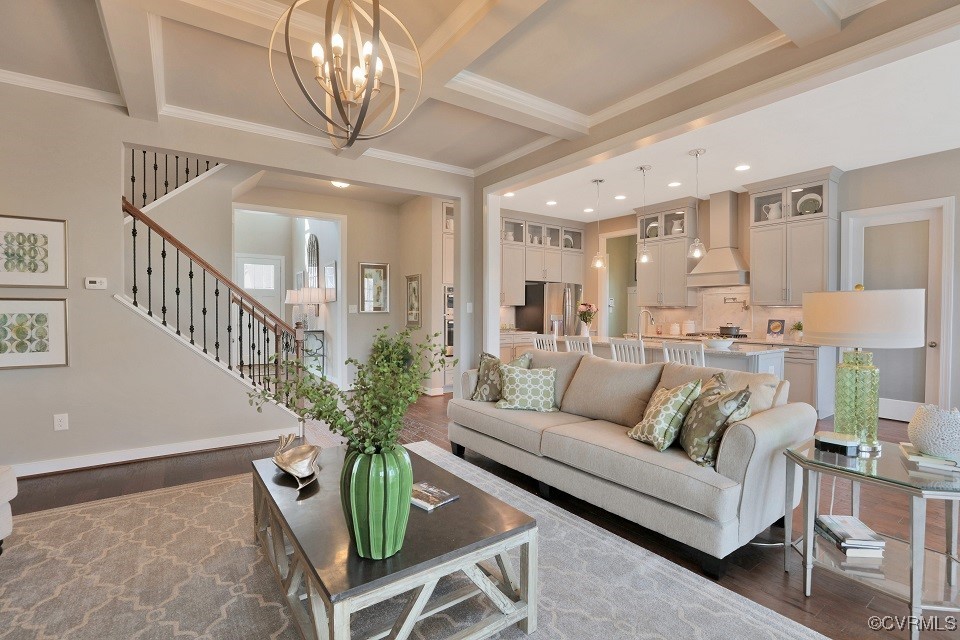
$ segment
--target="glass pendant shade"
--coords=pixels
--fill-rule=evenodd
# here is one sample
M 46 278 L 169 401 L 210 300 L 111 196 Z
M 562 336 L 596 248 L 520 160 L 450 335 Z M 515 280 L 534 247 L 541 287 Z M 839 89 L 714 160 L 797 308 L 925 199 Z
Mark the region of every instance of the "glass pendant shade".
M 688 253 L 688 259 L 698 260 L 702 258 L 706 253 L 706 249 L 704 245 L 699 238 L 696 238 L 690 246 Z
M 647 264 L 651 262 L 651 258 L 649 250 L 644 246 L 639 252 L 638 262 L 641 264 Z
M 598 252 L 593 258 L 591 262 L 591 266 L 596 269 L 604 269 L 607 267 L 608 261 L 606 256 Z

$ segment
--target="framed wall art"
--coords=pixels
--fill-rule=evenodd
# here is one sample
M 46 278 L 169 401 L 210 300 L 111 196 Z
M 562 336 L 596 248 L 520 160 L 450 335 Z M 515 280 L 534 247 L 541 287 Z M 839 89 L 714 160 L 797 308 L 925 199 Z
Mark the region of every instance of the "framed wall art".
M 360 263 L 360 313 L 389 313 L 389 264 L 381 263 Z
M 323 286 L 325 289 L 325 301 L 329 303 L 337 301 L 337 265 L 336 261 L 334 261 L 324 266 L 324 273 Z
M 66 221 L 62 220 L 7 216 L 0 215 L 0 283 L 0 287 L 67 288 L 67 266 Z
M 0 298 L 0 369 L 66 366 L 68 362 L 67 337 L 67 316 L 65 299 L 44 299 Z
M 421 317 L 422 301 L 421 296 L 422 288 L 421 290 L 422 278 L 420 274 L 406 276 L 406 328 L 420 329 L 422 325 Z

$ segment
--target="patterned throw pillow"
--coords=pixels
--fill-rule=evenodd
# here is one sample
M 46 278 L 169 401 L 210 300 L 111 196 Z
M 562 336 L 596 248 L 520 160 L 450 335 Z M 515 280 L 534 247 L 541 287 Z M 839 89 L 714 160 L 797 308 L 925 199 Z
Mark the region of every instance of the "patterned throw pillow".
M 716 373 L 704 386 L 704 390 L 693 405 L 682 427 L 680 439 L 681 445 L 692 460 L 703 466 L 714 466 L 718 450 L 724 433 L 729 425 L 747 418 L 751 412 L 749 404 L 751 393 L 748 387 L 738 391 L 732 391 L 727 384 L 723 373 Z
M 556 368 L 528 369 L 510 365 L 501 365 L 502 387 L 502 398 L 497 404 L 497 408 L 531 410 L 541 412 L 554 412 L 559 411 L 555 405 L 555 388 Z
M 701 390 L 701 380 L 695 380 L 674 388 L 668 389 L 663 388 L 656 391 L 647 406 L 642 420 L 628 432 L 630 438 L 650 444 L 659 451 L 663 451 L 675 441 L 686 416 Z
M 480 355 L 480 363 L 478 371 L 478 379 L 476 387 L 471 397 L 473 401 L 492 402 L 500 401 L 502 387 L 500 369 L 502 364 L 500 358 L 485 352 Z M 532 355 L 528 352 L 511 362 L 510 366 L 516 366 L 526 369 L 530 367 Z

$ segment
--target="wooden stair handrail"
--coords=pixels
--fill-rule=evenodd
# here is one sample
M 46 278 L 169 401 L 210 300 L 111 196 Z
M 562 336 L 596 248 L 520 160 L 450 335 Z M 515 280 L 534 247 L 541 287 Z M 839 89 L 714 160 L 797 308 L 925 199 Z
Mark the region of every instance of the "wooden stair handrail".
M 232 294 L 241 299 L 249 307 L 255 309 L 272 322 L 277 330 L 290 333 L 295 335 L 295 329 L 246 292 L 212 265 L 197 254 L 124 197 L 122 197 L 122 209 L 124 213 L 142 222 L 172 245 L 230 289 Z

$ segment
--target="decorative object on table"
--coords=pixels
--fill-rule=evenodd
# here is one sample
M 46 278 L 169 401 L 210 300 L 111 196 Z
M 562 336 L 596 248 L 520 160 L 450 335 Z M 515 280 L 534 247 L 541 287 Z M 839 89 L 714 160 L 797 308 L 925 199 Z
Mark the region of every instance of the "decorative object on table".
M 695 194 L 694 192 L 695 203 L 694 220 L 699 219 L 699 158 L 706 153 L 706 149 L 700 148 L 689 150 L 688 155 L 695 157 Z M 688 260 L 694 260 L 699 261 L 706 253 L 706 248 L 699 237 L 696 237 L 689 247 L 687 255 Z
M 337 289 L 338 285 L 337 280 L 337 261 L 332 261 L 324 266 L 324 274 L 323 287 L 325 290 L 325 301 L 329 303 L 337 301 Z
M 814 434 L 814 445 L 817 450 L 847 456 L 858 456 L 860 441 L 858 437 L 854 435 L 825 431 L 819 431 Z
M 413 485 L 412 492 L 411 503 L 416 506 L 429 512 L 439 507 L 459 499 L 459 495 L 452 494 L 428 482 L 420 482 Z
M 817 213 L 822 210 L 822 197 L 815 193 L 807 193 L 798 200 L 796 206 L 798 215 L 809 215 Z
M 796 341 L 801 341 L 803 338 L 803 321 L 796 321 L 791 327 L 791 334 L 792 338 Z
M 600 222 L 601 218 L 600 207 L 600 189 L 605 180 L 602 179 L 595 179 L 592 181 L 596 187 L 596 200 L 595 209 L 597 217 L 597 224 L 598 238 L 600 234 Z M 609 263 L 609 256 L 601 253 L 598 245 L 598 250 L 591 262 L 591 266 L 596 269 L 605 269 Z
M 592 323 L 598 312 L 598 306 L 592 303 L 582 302 L 578 305 L 577 314 L 580 321 L 580 334 L 583 336 L 590 336 L 590 328 Z
M 782 218 L 782 203 L 778 201 L 768 204 L 764 204 L 761 208 L 767 220 L 774 220 Z
M 276 466 L 293 477 L 298 483 L 298 491 L 317 480 L 319 473 L 319 468 L 317 464 L 317 458 L 321 449 L 314 445 L 306 445 L 292 446 L 297 439 L 296 434 L 279 435 L 279 446 L 272 458 Z
M 268 50 L 268 67 L 281 99 L 299 119 L 329 138 L 335 149 L 349 148 L 358 140 L 371 140 L 388 134 L 409 118 L 418 103 L 423 84 L 423 68 L 416 42 L 408 30 L 394 14 L 376 2 L 360 2 L 356 0 L 332 0 L 328 2 L 297 0 L 281 14 L 271 33 Z M 317 25 L 314 35 L 325 39 L 312 45 L 311 54 L 313 64 L 310 77 L 303 78 L 290 46 L 293 36 L 290 26 L 302 17 L 324 22 L 322 29 Z M 289 86 L 289 81 L 278 81 L 274 60 L 276 52 L 284 53 L 288 64 L 281 65 L 285 72 L 292 75 L 302 96 L 286 95 L 280 86 Z M 405 74 L 401 77 L 391 44 L 407 49 Z M 389 71 L 387 84 L 391 90 L 380 96 L 381 80 L 385 70 Z M 394 41 L 388 43 L 385 30 Z M 361 34 L 371 39 L 362 42 Z M 339 32 L 342 25 L 344 36 Z
M 786 324 L 785 320 L 779 319 L 769 319 L 767 326 L 767 341 L 777 342 L 781 342 L 784 337 L 785 328 Z
M 843 361 L 837 366 L 835 431 L 855 435 L 861 440 L 860 451 L 864 453 L 879 453 L 881 448 L 878 437 L 879 391 L 879 371 L 872 363 L 872 354 L 861 349 L 899 349 L 923 347 L 925 343 L 925 290 L 919 289 L 865 291 L 860 284 L 855 291 L 804 293 L 803 298 L 803 313 L 806 342 L 811 344 L 855 348 L 843 353 Z
M 67 366 L 68 362 L 67 335 L 67 304 L 65 299 L 14 299 L 0 298 L 0 369 Z
M 421 274 L 415 274 L 406 276 L 406 327 L 414 329 L 421 329 Z
M 360 313 L 389 313 L 389 264 L 383 263 L 360 263 Z
M 377 332 L 368 361 L 364 362 L 351 358 L 345 362 L 356 371 L 352 390 L 343 390 L 329 380 L 303 374 L 303 364 L 298 361 L 284 362 L 282 371 L 249 397 L 259 411 L 267 403 L 278 402 L 288 406 L 303 420 L 310 419 L 326 423 L 332 432 L 347 438 L 348 448 L 340 484 L 343 510 L 357 553 L 363 558 L 382 559 L 394 555 L 402 546 L 409 516 L 412 481 L 412 468 L 406 451 L 398 442 L 405 412 L 418 398 L 425 382 L 433 373 L 443 371 L 447 363 L 437 332 L 418 344 L 412 344 L 410 328 L 389 336 L 385 327 Z
M 942 409 L 934 405 L 919 405 L 916 410 L 908 425 L 908 433 L 910 441 L 921 454 L 950 460 L 960 465 L 960 412 L 956 407 L 951 410 Z
M 0 219 L 0 248 L 2 252 L 0 259 L 0 287 L 61 288 L 67 288 L 67 272 L 66 221 L 50 219 L 8 216 L 2 215 Z
M 923 469 L 931 469 L 943 472 L 956 473 L 960 474 L 960 461 L 958 461 L 957 456 L 952 457 L 936 456 L 923 453 L 916 446 L 911 443 L 899 443 L 899 447 L 905 459 Z

